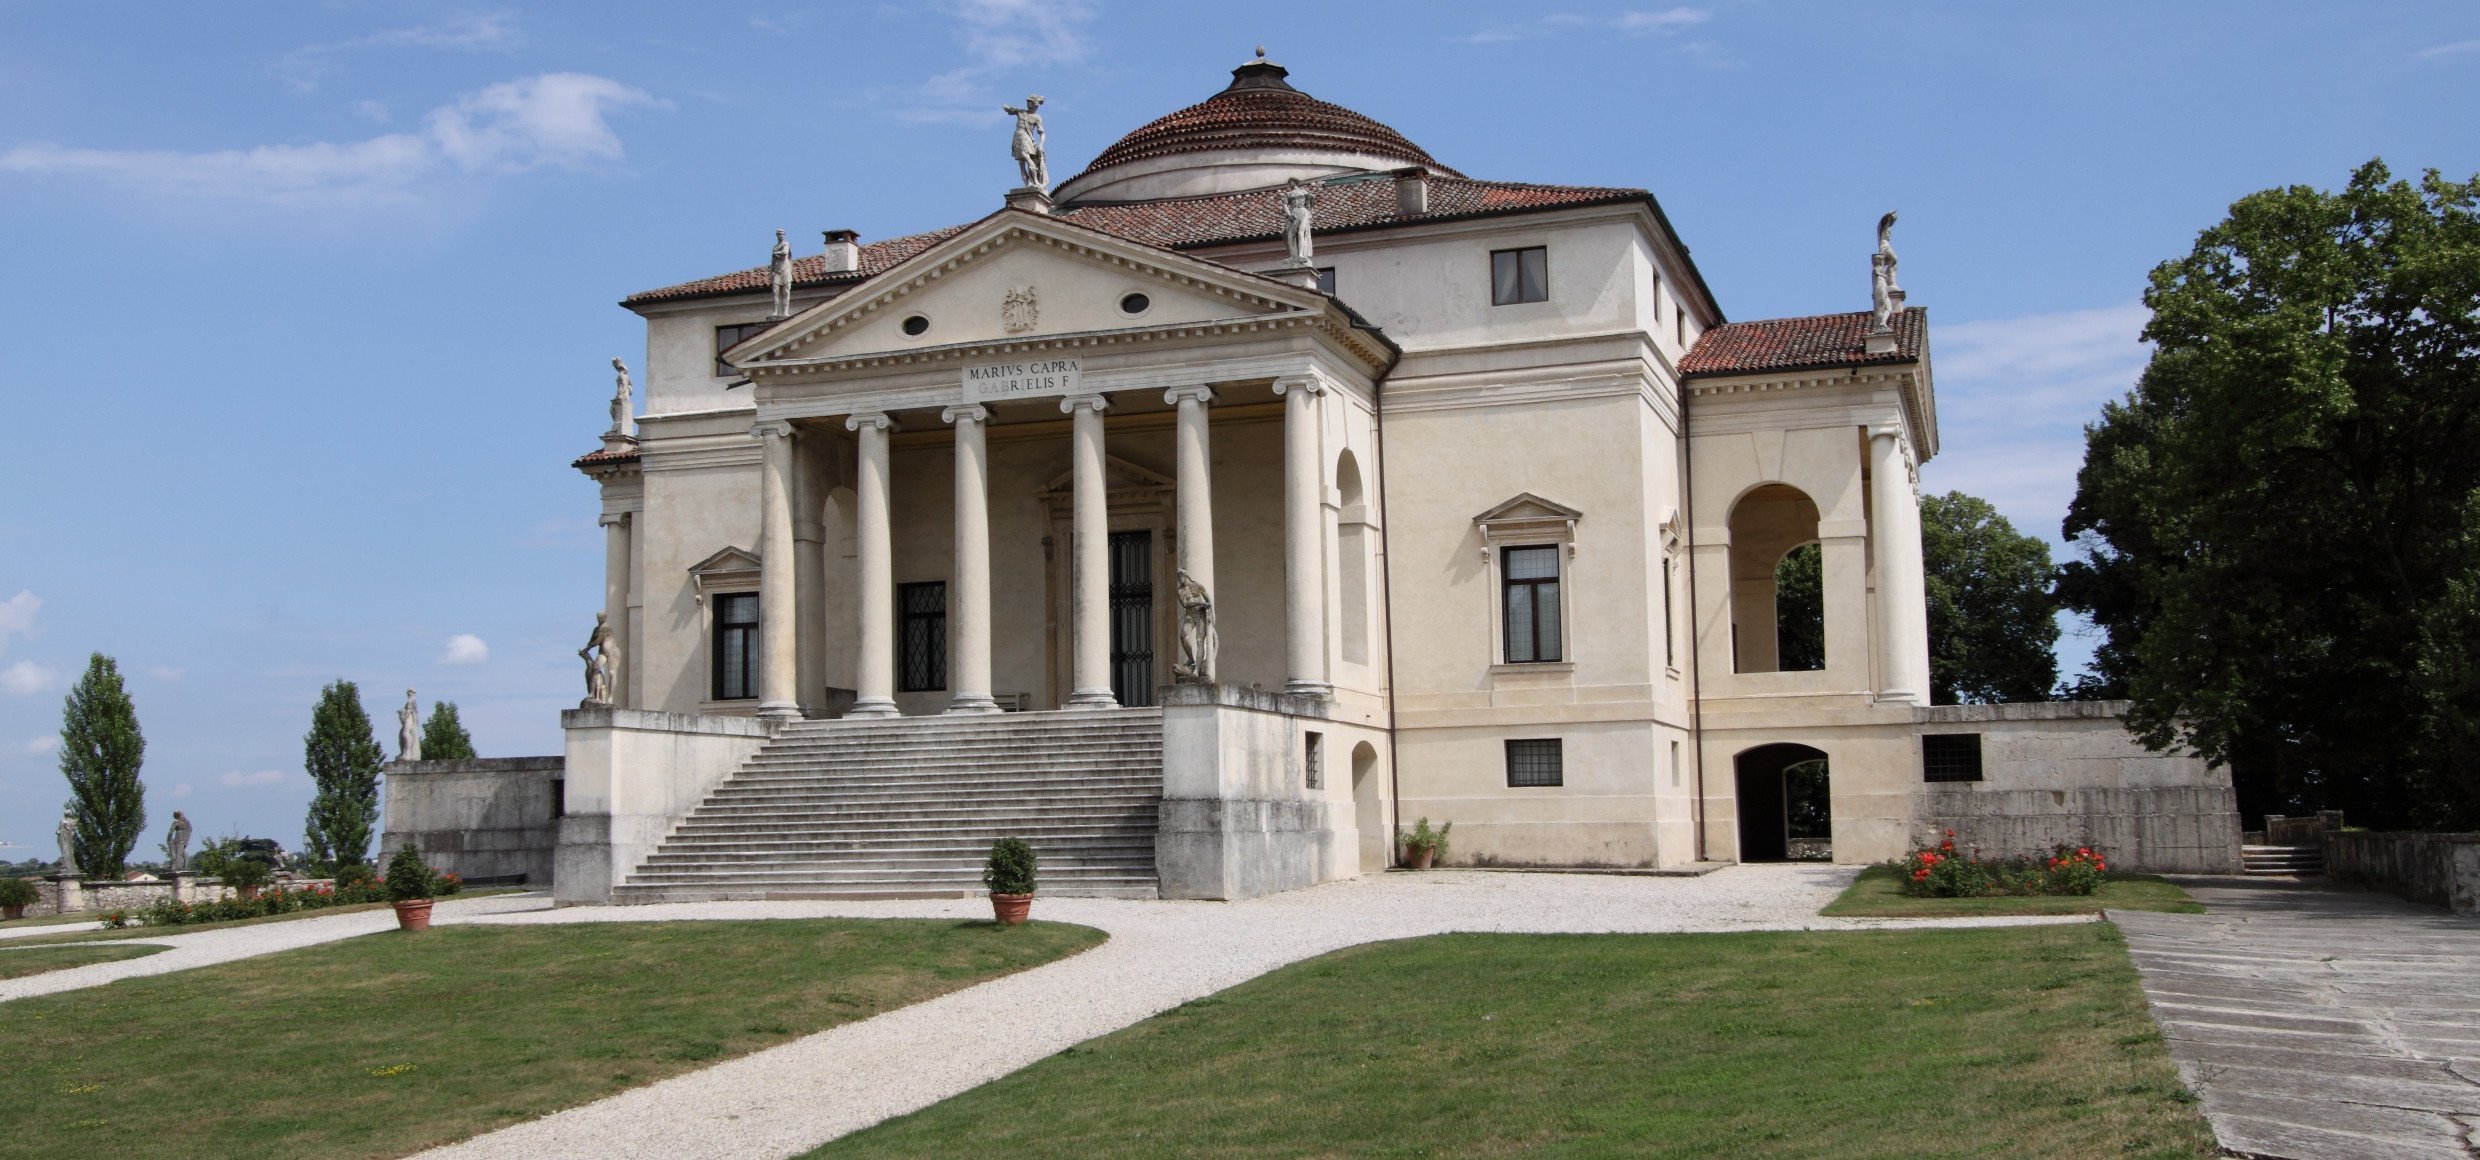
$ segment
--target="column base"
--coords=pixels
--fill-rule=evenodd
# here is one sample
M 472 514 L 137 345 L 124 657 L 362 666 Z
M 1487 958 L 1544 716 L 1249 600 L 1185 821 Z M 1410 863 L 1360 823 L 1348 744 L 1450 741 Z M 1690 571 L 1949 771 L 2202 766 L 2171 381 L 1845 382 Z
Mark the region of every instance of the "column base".
M 845 719 L 878 719 L 898 717 L 902 715 L 900 710 L 892 700 L 887 698 L 858 698 L 845 715 Z
M 1112 691 L 1106 688 L 1097 690 L 1089 689 L 1076 690 L 1062 708 L 1071 710 L 1089 710 L 1116 709 L 1121 707 Z
M 950 707 L 944 713 L 951 715 L 993 714 L 1004 711 L 989 693 L 964 693 L 955 695 Z
M 757 719 L 772 721 L 789 721 L 802 719 L 803 714 L 798 704 L 794 702 L 770 701 L 761 703 L 756 712 Z
M 1312 697 L 1322 699 L 1332 699 L 1333 687 L 1329 682 L 1295 679 L 1287 681 L 1283 690 L 1286 695 Z

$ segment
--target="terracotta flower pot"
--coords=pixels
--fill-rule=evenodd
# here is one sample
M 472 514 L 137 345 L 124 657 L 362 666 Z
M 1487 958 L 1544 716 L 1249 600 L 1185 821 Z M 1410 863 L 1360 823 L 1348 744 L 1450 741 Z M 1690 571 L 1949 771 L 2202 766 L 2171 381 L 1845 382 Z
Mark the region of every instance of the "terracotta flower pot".
M 429 929 L 434 902 L 428 899 L 396 901 L 392 904 L 399 922 L 400 930 L 417 932 Z
M 0 920 L 17 920 L 23 918 L 27 909 L 25 905 L 19 904 L 15 905 L 0 906 Z
M 1414 870 L 1426 870 L 1431 868 L 1435 855 L 1435 847 L 1407 847 L 1405 858 L 1407 867 Z
M 995 920 L 1003 925 L 1021 925 L 1027 921 L 1033 894 L 1008 894 L 992 893 L 989 897 L 993 907 Z

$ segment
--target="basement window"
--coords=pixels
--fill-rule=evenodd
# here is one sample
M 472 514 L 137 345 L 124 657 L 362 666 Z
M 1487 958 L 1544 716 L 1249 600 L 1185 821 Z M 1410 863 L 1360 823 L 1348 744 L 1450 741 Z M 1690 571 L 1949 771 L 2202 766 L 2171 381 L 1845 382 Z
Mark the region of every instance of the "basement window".
M 1921 737 L 1924 782 L 1979 782 L 1983 780 L 1981 733 L 1953 733 L 1949 734 L 1926 734 Z
M 1508 787 L 1559 787 L 1563 785 L 1563 764 L 1562 739 L 1510 739 L 1505 742 L 1507 783 Z

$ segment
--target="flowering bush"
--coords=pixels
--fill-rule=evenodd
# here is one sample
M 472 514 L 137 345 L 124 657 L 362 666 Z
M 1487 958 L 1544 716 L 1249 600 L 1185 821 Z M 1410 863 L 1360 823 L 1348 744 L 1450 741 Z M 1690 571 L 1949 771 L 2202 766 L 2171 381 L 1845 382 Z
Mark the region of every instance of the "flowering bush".
M 1957 850 L 1952 829 L 1946 831 L 1937 846 L 1915 850 L 1895 865 L 1901 894 L 1919 897 L 1977 897 L 2007 895 L 2092 895 L 2102 881 L 2108 867 L 2101 853 L 2087 846 L 2070 848 L 2062 844 L 2055 847 L 2052 856 L 2038 862 L 2028 859 L 1982 859 L 1974 849 L 1968 854 Z
M 236 897 L 191 903 L 180 902 L 168 897 L 157 900 L 142 911 L 139 918 L 145 926 L 187 925 L 230 921 L 387 900 L 382 881 L 367 878 L 357 884 L 339 888 L 314 883 L 294 890 L 268 889 L 249 899 Z

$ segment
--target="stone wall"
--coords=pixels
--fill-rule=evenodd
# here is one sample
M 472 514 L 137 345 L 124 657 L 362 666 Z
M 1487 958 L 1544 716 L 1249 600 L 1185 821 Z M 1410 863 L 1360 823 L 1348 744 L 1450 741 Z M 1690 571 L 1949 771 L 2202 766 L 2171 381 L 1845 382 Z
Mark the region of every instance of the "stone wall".
M 2090 845 L 2102 851 L 2114 869 L 2142 872 L 2237 873 L 2240 866 L 2241 825 L 2228 773 L 2190 755 L 2153 753 L 2138 745 L 2121 724 L 2126 702 L 2059 702 L 2003 705 L 1936 706 L 1922 711 L 1921 733 L 1980 733 L 1984 780 L 1977 782 L 1922 782 L 1916 796 L 1914 841 L 1927 845 L 1951 827 L 1959 846 L 1978 847 L 1983 855 L 2047 855 L 2055 844 Z
M 2480 833 L 2434 833 L 2331 830 L 2321 832 L 2323 863 L 2328 877 L 2397 894 L 2412 901 L 2447 907 L 2459 914 L 2480 914 Z
M 138 910 L 174 894 L 175 883 L 168 879 L 149 882 L 115 881 L 91 879 L 82 882 L 79 903 L 71 912 L 61 908 L 59 885 L 52 878 L 36 879 L 38 900 L 27 908 L 28 916 L 44 916 L 75 912 L 98 913 L 116 910 Z M 219 901 L 233 896 L 237 892 L 213 878 L 193 878 L 189 884 L 189 901 Z
M 522 882 L 539 887 L 552 883 L 565 762 L 560 756 L 393 763 L 385 768 L 384 808 L 379 867 L 410 839 L 436 871 L 454 873 L 469 882 Z

